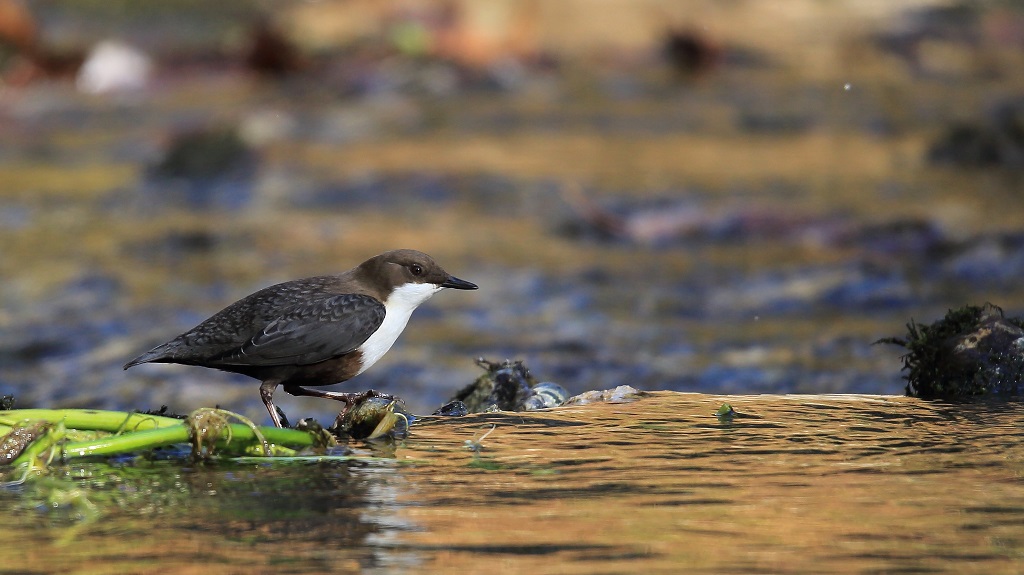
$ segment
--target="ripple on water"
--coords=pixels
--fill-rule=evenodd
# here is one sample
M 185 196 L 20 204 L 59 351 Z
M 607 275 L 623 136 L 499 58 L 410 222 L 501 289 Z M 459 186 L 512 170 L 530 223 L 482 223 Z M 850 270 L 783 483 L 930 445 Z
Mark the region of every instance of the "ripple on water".
M 941 572 L 983 572 L 980 560 L 990 569 L 1012 565 L 1024 542 L 1013 534 L 1024 517 L 1024 498 L 1011 479 L 1020 473 L 1019 412 L 986 405 L 956 406 L 885 396 L 715 396 L 662 393 L 634 403 L 554 410 L 544 420 L 505 414 L 424 422 L 407 447 L 416 461 L 403 474 L 414 490 L 408 495 L 409 513 L 422 527 L 401 540 L 446 550 L 445 561 L 470 561 L 478 555 L 460 544 L 503 524 L 502 534 L 522 544 L 565 545 L 561 557 L 582 569 L 597 568 L 602 558 L 585 553 L 570 557 L 566 550 L 577 540 L 623 546 L 637 555 L 599 568 L 635 572 L 689 564 L 701 572 L 774 569 L 781 561 L 789 572 L 898 570 L 912 563 Z M 720 422 L 712 413 L 726 400 L 739 414 L 729 422 Z M 463 438 L 479 440 L 480 448 L 473 454 L 459 447 Z M 575 425 L 550 434 L 550 422 L 565 418 Z M 1009 546 L 993 552 L 986 541 L 1005 538 Z M 492 472 L 474 471 L 474 459 L 486 460 Z M 442 477 L 446 488 L 433 488 Z

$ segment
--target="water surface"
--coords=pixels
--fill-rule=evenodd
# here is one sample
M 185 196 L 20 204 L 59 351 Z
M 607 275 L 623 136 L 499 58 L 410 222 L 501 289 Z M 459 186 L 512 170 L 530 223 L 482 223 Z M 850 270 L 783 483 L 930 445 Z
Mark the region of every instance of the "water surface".
M 137 463 L 120 482 L 81 480 L 96 493 L 119 493 L 120 505 L 103 505 L 105 517 L 88 524 L 61 522 L 44 512 L 20 510 L 7 517 L 17 528 L 4 530 L 6 570 L 21 573 L 119 573 L 157 569 L 174 574 L 213 570 L 226 573 L 393 572 L 512 573 L 1019 573 L 1024 567 L 1024 455 L 1019 403 L 951 405 L 890 396 L 718 396 L 661 392 L 632 403 L 595 405 L 521 414 L 505 413 L 420 421 L 406 441 L 371 453 L 380 457 L 368 463 L 232 464 L 215 462 L 180 469 L 177 462 Z M 712 414 L 727 401 L 741 414 L 726 422 Z M 68 467 L 72 475 L 98 469 L 87 464 Z

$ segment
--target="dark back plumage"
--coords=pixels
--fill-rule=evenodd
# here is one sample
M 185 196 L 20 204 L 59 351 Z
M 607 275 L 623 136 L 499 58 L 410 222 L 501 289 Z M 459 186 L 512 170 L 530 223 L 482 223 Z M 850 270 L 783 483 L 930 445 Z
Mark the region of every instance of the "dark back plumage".
M 148 362 L 177 363 L 207 366 L 231 370 L 231 366 L 260 366 L 314 363 L 351 352 L 370 336 L 383 322 L 385 311 L 383 303 L 375 297 L 359 293 L 337 293 L 338 276 L 324 276 L 287 282 L 268 287 L 232 304 L 192 329 L 132 360 L 124 368 Z

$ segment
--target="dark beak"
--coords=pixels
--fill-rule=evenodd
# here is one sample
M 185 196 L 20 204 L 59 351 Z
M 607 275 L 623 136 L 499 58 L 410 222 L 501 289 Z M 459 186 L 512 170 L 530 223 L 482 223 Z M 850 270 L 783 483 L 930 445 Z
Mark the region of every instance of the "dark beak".
M 447 280 L 441 284 L 441 287 L 465 290 L 474 290 L 478 289 L 478 286 L 472 283 L 450 276 L 449 276 Z

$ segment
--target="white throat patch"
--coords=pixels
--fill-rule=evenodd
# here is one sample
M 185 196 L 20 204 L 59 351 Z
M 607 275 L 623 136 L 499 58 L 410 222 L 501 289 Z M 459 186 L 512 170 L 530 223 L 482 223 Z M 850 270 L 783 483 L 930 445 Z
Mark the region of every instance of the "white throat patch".
M 395 288 L 385 302 L 386 314 L 382 325 L 357 349 L 361 352 L 362 366 L 357 375 L 367 369 L 375 363 L 390 349 L 404 329 L 412 313 L 417 307 L 443 288 L 435 284 L 427 283 L 407 283 Z

